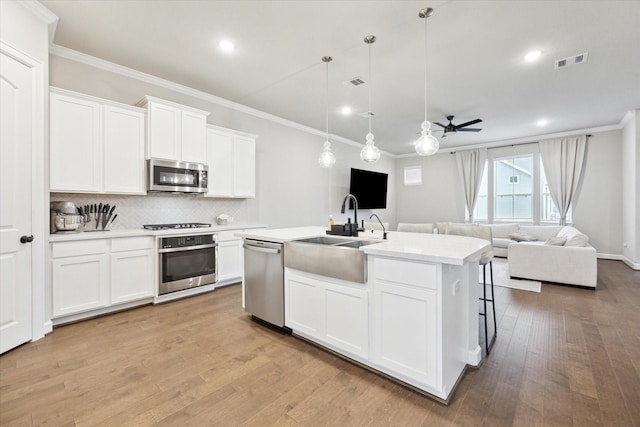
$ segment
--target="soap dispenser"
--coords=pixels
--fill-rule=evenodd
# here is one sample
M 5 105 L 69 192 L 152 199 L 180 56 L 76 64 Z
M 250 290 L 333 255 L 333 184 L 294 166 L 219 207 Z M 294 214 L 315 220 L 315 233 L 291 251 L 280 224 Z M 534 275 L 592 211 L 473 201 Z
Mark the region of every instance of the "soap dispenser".
M 329 216 L 328 225 L 328 231 L 331 231 L 334 224 L 334 221 L 332 215 Z

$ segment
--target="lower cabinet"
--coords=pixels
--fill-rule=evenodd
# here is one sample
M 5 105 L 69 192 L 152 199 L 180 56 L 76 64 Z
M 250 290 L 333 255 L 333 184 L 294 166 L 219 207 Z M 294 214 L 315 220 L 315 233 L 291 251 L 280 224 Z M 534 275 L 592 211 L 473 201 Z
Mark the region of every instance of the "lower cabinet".
M 110 304 L 117 304 L 153 296 L 155 295 L 154 289 L 155 285 L 154 274 L 154 253 L 153 238 L 125 238 L 112 240 L 110 260 Z
M 298 334 L 304 336 L 328 347 L 354 357 L 359 360 L 363 360 L 368 357 L 369 349 L 369 324 L 368 293 L 366 285 L 341 281 L 337 279 L 324 280 L 321 276 L 285 269 L 285 324 Z
M 233 231 L 222 231 L 217 234 L 218 250 L 217 281 L 217 285 L 223 285 L 241 282 L 243 274 L 243 255 L 242 238 L 235 236 L 235 233 L 243 230 L 235 230 Z
M 102 239 L 67 242 L 56 242 L 51 244 L 52 292 L 52 316 L 57 318 L 109 307 L 155 296 L 154 253 L 154 237 L 132 237 L 130 238 Z

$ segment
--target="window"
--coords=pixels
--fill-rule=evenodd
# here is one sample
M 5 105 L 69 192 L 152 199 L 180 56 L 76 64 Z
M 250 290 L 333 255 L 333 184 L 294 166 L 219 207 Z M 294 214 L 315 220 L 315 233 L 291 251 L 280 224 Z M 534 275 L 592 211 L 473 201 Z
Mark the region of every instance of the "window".
M 531 156 L 494 160 L 494 219 L 499 220 L 520 220 L 533 221 L 533 216 L 532 204 L 533 190 L 533 157 Z
M 404 168 L 404 186 L 415 185 L 422 185 L 422 170 L 421 166 L 409 166 Z
M 523 146 L 505 147 L 489 150 L 488 157 L 484 170 L 473 217 L 474 221 L 487 222 L 508 222 L 539 223 L 544 222 L 559 223 L 560 215 L 551 197 L 537 147 L 532 145 Z M 571 222 L 571 207 L 566 217 L 567 223 Z

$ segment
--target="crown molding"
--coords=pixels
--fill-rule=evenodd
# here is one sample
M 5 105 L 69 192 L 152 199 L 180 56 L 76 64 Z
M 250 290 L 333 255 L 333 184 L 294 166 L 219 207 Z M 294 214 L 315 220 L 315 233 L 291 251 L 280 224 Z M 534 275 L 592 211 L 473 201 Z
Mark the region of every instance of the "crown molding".
M 167 89 L 227 108 L 269 121 L 316 136 L 325 137 L 326 132 L 259 110 L 229 100 L 221 97 L 142 72 L 55 44 L 50 44 L 49 49 L 50 54 L 117 74 Z M 330 134 L 331 141 L 338 142 L 355 147 L 362 148 L 364 144 L 336 135 Z M 398 156 L 381 150 L 383 155 L 393 158 Z
M 53 42 L 59 18 L 52 12 L 41 3 L 35 0 L 21 0 L 19 3 L 28 10 L 39 18 L 48 25 L 49 43 Z

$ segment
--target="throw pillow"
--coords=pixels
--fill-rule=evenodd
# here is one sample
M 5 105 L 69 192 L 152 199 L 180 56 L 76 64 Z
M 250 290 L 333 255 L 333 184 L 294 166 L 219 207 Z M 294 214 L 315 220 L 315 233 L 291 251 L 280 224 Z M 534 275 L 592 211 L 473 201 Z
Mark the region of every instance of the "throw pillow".
M 567 240 L 567 238 L 562 236 L 560 237 L 552 237 L 546 240 L 544 244 L 547 245 L 559 246 L 563 246 Z
M 564 245 L 565 246 L 572 246 L 583 247 L 587 245 L 589 239 L 587 238 L 589 237 L 584 234 L 578 233 L 568 238 Z
M 536 237 L 533 236 L 525 232 L 517 232 L 509 235 L 509 238 L 517 242 L 528 241 L 537 241 Z

